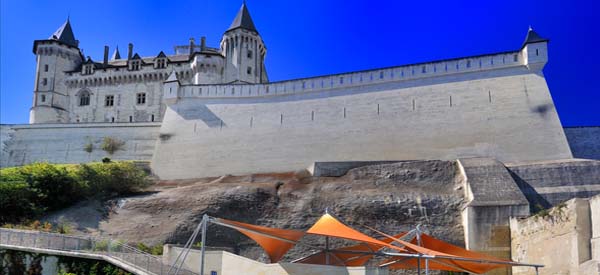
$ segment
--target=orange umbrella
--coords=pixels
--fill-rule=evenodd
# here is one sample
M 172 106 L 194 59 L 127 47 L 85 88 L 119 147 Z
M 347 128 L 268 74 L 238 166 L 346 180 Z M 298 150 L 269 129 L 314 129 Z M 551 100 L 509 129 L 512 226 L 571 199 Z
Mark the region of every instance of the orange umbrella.
M 303 237 L 305 233 L 301 231 L 285 229 L 279 229 L 249 224 L 223 219 L 217 219 L 221 222 L 230 226 L 258 243 L 263 248 L 270 259 L 271 263 L 278 262 L 283 256 L 290 249 Z

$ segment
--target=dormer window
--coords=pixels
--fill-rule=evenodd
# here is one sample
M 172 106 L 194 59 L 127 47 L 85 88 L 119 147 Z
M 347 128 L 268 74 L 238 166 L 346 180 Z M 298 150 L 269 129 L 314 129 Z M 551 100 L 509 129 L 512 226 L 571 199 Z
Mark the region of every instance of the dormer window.
M 166 68 L 167 64 L 167 57 L 162 50 L 157 56 L 155 59 L 155 69 L 162 69 Z
M 84 75 L 88 75 L 93 73 L 93 64 L 87 64 L 83 66 L 83 73 Z
M 130 68 L 128 69 L 133 70 L 140 70 L 141 62 L 138 60 L 134 60 L 130 61 Z
M 159 69 L 163 69 L 166 68 L 166 58 L 160 58 L 156 60 L 156 63 L 155 68 Z
M 129 70 L 132 71 L 136 71 L 141 69 L 142 61 L 141 57 L 136 53 L 128 62 Z

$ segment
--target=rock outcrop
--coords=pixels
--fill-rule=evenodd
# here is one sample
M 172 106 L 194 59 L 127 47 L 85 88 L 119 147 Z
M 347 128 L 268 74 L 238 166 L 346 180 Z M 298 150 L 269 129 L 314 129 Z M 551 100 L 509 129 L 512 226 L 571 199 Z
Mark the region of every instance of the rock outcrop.
M 312 177 L 306 172 L 271 174 L 258 174 L 243 176 L 229 176 L 182 181 L 160 182 L 153 193 L 140 196 L 124 198 L 114 201 L 112 208 L 107 212 L 95 205 L 91 211 L 81 211 L 87 206 L 82 205 L 51 215 L 49 220 L 73 223 L 77 230 L 122 240 L 151 244 L 166 243 L 185 243 L 200 220 L 203 214 L 256 224 L 281 228 L 308 229 L 327 209 L 349 225 L 366 233 L 377 235 L 363 226 L 367 225 L 391 233 L 413 229 L 417 224 L 422 224 L 424 230 L 439 238 L 461 245 L 465 242 L 460 214 L 464 203 L 461 189 L 462 179 L 455 161 L 412 161 L 399 163 L 366 166 L 352 169 L 343 177 Z M 211 224 L 208 230 L 207 245 L 228 248 L 240 254 L 254 259 L 267 260 L 261 249 L 251 240 L 233 230 Z M 294 259 L 309 252 L 303 247 L 297 247 L 288 253 L 286 260 Z

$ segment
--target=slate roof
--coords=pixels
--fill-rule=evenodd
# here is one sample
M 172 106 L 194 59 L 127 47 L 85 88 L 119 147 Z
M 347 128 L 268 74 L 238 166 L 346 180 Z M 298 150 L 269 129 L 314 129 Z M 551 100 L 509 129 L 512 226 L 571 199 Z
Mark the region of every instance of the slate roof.
M 541 42 L 545 42 L 549 41 L 548 39 L 541 37 L 538 33 L 533 30 L 530 26 L 526 37 L 524 42 L 523 43 L 522 47 L 523 47 L 527 44 Z
M 166 56 L 162 50 L 157 56 L 156 58 L 166 57 Z
M 49 40 L 54 40 L 59 41 L 70 46 L 77 47 L 79 42 L 75 39 L 69 19 L 67 19 L 65 23 L 58 29 L 49 37 Z
M 248 10 L 246 6 L 246 3 L 244 2 L 241 7 L 232 23 L 228 29 L 227 31 L 230 31 L 238 28 L 242 28 L 248 30 L 253 31 L 258 33 L 252 20 Z
M 111 58 L 112 62 L 113 61 L 121 59 L 120 53 L 118 47 L 119 46 L 117 46 Z

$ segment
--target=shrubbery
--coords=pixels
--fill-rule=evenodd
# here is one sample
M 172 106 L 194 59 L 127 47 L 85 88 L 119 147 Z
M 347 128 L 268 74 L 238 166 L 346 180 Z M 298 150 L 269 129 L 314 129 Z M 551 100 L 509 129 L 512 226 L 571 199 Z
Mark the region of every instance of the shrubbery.
M 150 183 L 145 172 L 130 162 L 110 162 L 106 163 L 95 163 L 76 165 L 56 165 L 45 163 L 37 163 L 25 166 L 0 169 L 0 219 L 0 224 L 13 223 L 32 218 L 45 212 L 60 209 L 71 205 L 86 198 L 104 198 L 131 193 L 145 187 Z

